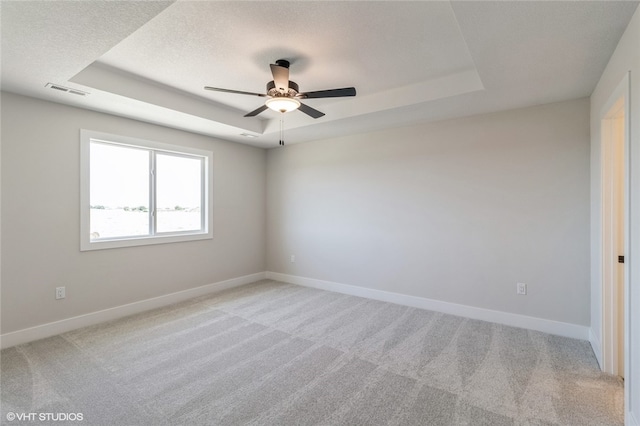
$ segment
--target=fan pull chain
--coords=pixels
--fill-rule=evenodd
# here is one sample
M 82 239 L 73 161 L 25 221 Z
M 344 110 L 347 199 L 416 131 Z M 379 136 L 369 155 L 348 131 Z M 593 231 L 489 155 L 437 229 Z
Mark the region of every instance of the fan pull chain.
M 279 144 L 280 146 L 284 146 L 284 113 L 281 113 L 280 122 L 280 137 Z

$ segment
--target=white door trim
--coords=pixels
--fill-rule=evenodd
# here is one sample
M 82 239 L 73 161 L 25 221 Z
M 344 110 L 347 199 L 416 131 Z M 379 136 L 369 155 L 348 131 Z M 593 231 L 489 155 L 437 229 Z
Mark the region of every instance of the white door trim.
M 617 331 L 619 327 L 618 310 L 618 298 L 624 297 L 624 359 L 628 361 L 629 299 L 629 168 L 630 163 L 629 158 L 629 88 L 629 74 L 627 73 L 612 93 L 600 114 L 601 124 L 601 143 L 602 155 L 601 159 L 602 229 L 602 313 L 602 368 L 606 373 L 628 376 L 628 371 L 623 371 L 618 361 L 619 357 L 619 337 Z M 617 245 L 618 239 L 614 227 L 615 223 L 614 218 L 615 213 L 614 204 L 614 166 L 615 157 L 614 148 L 610 143 L 613 138 L 615 119 L 620 113 L 624 113 L 624 176 L 623 180 L 624 220 L 624 253 L 626 261 L 624 265 L 624 289 L 621 295 L 615 285 L 617 272 Z M 624 370 L 628 368 L 628 362 L 624 362 Z

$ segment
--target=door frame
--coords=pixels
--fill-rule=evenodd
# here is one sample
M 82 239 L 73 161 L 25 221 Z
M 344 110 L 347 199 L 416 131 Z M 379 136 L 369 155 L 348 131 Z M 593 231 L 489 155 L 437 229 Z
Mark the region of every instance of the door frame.
M 625 73 L 624 77 L 612 93 L 601 111 L 600 117 L 601 129 L 601 186 L 602 254 L 601 258 L 602 274 L 602 370 L 608 373 L 628 377 L 629 343 L 629 203 L 629 174 L 630 160 L 629 155 L 630 139 L 629 100 L 630 96 L 629 73 Z M 623 156 L 624 172 L 622 193 L 624 224 L 624 283 L 621 295 L 616 285 L 617 269 L 617 248 L 619 240 L 615 230 L 615 212 L 614 163 L 616 159 L 613 144 L 616 118 L 621 112 L 624 116 L 623 145 Z M 623 298 L 624 314 L 623 324 L 620 323 L 617 308 L 621 297 Z M 621 337 L 623 341 L 624 371 L 619 364 Z M 619 336 L 618 330 L 621 325 L 624 327 L 624 337 Z

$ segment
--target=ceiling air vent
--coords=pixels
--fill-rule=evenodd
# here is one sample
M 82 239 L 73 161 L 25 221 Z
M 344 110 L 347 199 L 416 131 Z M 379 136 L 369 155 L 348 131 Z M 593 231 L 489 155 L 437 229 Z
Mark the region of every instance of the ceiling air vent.
M 49 86 L 50 88 L 62 91 L 68 91 L 68 89 L 63 87 L 58 86 L 51 84 Z
M 56 90 L 73 94 L 82 96 L 86 96 L 90 93 L 82 91 L 76 89 L 72 89 L 67 87 L 51 83 L 48 83 L 44 86 L 55 90 Z

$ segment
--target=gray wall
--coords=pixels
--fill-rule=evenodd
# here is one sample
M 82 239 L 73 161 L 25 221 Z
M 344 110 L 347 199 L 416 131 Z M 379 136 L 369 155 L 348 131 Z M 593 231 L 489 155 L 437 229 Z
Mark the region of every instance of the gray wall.
M 267 152 L 267 266 L 269 271 L 393 292 L 581 325 L 589 325 L 589 99 L 584 99 L 548 105 L 307 143 Z M 516 282 L 528 283 L 529 295 L 516 296 Z M 289 262 L 291 254 L 296 255 L 296 263 Z
M 626 402 L 627 424 L 640 424 L 640 330 L 638 326 L 640 322 L 640 218 L 637 214 L 640 210 L 640 28 L 640 8 L 638 8 L 620 41 L 591 97 L 591 249 L 591 293 L 593 298 L 591 306 L 591 339 L 596 341 L 596 346 L 600 346 L 602 342 L 602 272 L 601 161 L 601 112 L 609 98 L 626 73 L 630 72 L 630 150 L 628 154 L 630 161 L 630 181 L 629 194 L 630 209 L 629 228 L 626 236 L 629 240 L 630 252 L 625 254 L 626 262 L 629 266 L 629 290 L 627 304 L 630 312 L 629 323 L 631 328 L 626 330 L 629 334 L 625 382 L 629 390 L 629 397 Z
M 250 274 L 265 271 L 265 192 L 266 154 L 264 150 L 113 116 L 42 101 L 6 93 L 2 93 L 2 326 L 2 334 L 21 329 Z M 214 196 L 213 240 L 83 252 L 79 252 L 79 133 L 81 128 L 211 150 L 214 154 L 213 186 Z M 67 297 L 61 301 L 54 300 L 54 287 L 66 285 Z
M 290 146 L 267 151 L 135 121 L 10 94 L 2 94 L 2 333 L 9 332 L 266 270 L 582 325 L 589 325 L 589 103 L 586 99 Z M 210 149 L 214 152 L 214 240 L 86 252 L 79 252 L 79 128 Z M 54 301 L 54 287 L 67 286 L 67 299 Z M 529 284 L 528 296 L 515 295 L 516 281 Z M 297 256 L 295 264 L 288 261 L 291 253 Z

